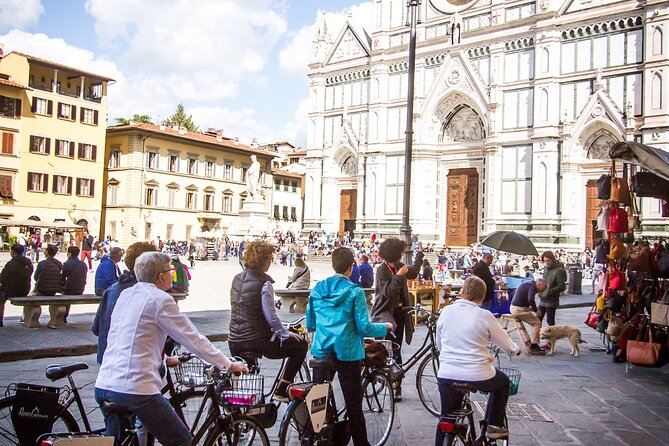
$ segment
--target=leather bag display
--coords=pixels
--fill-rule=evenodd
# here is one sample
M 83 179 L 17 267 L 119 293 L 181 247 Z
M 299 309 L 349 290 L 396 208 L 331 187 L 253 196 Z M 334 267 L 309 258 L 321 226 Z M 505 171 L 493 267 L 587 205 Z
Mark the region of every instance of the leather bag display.
M 603 174 L 597 181 L 597 198 L 601 200 L 607 200 L 610 198 L 611 190 L 611 175 L 607 174 Z
M 661 301 L 657 303 L 651 303 L 651 319 L 652 323 L 658 325 L 669 326 L 669 288 L 665 292 Z
M 631 200 L 629 188 L 627 183 L 625 179 L 616 177 L 611 179 L 611 195 L 610 200 L 617 202 L 626 206 L 630 205 L 630 200 Z
M 602 206 L 598 215 L 597 220 L 597 231 L 608 231 L 610 221 L 609 212 L 609 206 Z
M 666 180 L 650 172 L 638 172 L 631 177 L 631 191 L 639 197 L 651 197 L 665 200 L 669 200 L 669 181 Z
M 627 212 L 623 208 L 615 206 L 610 209 L 609 216 L 609 226 L 608 231 L 615 233 L 627 233 L 629 230 L 629 217 Z
M 643 324 L 640 328 L 636 340 L 629 340 L 627 343 L 627 359 L 629 363 L 639 366 L 647 366 L 651 367 L 657 365 L 659 357 L 661 346 L 660 344 L 653 343 L 652 329 L 650 329 L 650 325 L 645 320 Z M 648 333 L 648 342 L 641 341 L 644 337 L 645 333 Z
M 599 321 L 600 314 L 597 310 L 596 308 L 596 304 L 595 303 L 590 311 L 584 323 L 590 327 L 594 329 L 596 329 L 598 321 Z
M 620 260 L 626 257 L 627 252 L 626 247 L 622 240 L 613 238 L 610 242 L 610 249 L 609 258 L 612 260 Z
M 628 226 L 630 231 L 631 231 L 641 228 L 641 219 L 640 214 L 636 205 L 636 201 L 634 197 L 632 197 L 631 202 L 630 210 L 630 214 L 628 220 Z
M 641 245 L 633 246 L 630 250 L 628 262 L 627 266 L 628 270 L 632 271 L 643 272 L 651 272 L 652 268 L 652 255 L 650 249 L 646 244 Z
M 610 270 L 609 284 L 610 288 L 614 290 L 621 290 L 625 289 L 626 282 L 625 277 L 625 273 L 621 271 L 615 266 Z

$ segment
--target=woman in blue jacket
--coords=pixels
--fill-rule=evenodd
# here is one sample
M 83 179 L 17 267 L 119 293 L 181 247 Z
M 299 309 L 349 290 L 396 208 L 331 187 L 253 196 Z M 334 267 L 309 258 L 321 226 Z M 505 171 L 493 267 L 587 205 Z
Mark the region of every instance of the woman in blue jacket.
M 369 320 L 365 295 L 362 289 L 349 280 L 355 259 L 350 249 L 342 247 L 334 250 L 332 254 L 332 265 L 336 274 L 318 283 L 310 295 L 307 309 L 306 322 L 308 330 L 315 332 L 311 353 L 314 358 L 323 358 L 334 355 L 336 371 L 339 375 L 339 379 L 347 410 L 354 446 L 368 446 L 367 433 L 362 407 L 363 396 L 360 381 L 362 362 L 365 356 L 364 337 L 383 337 L 394 328 L 391 323 L 373 323 Z M 321 383 L 332 379 L 327 374 L 327 370 L 322 368 L 314 368 L 313 373 L 314 382 Z

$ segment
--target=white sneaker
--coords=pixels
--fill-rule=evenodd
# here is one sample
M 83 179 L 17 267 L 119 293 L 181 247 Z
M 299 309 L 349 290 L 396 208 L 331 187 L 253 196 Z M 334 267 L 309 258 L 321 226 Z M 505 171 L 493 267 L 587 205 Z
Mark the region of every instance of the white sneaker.
M 488 425 L 486 432 L 486 436 L 491 439 L 501 439 L 508 438 L 509 434 L 508 429 L 505 428 L 492 425 Z

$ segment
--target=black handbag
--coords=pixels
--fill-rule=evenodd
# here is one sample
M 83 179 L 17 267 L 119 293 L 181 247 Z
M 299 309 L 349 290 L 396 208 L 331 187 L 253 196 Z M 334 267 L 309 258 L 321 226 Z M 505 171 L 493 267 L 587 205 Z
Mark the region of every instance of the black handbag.
M 607 174 L 603 174 L 597 181 L 597 195 L 598 199 L 604 200 L 608 200 L 610 198 L 611 190 L 611 175 Z
M 667 200 L 669 199 L 669 181 L 666 180 L 650 172 L 638 172 L 631 177 L 631 191 L 635 193 L 639 197 L 649 197 Z
M 620 312 L 624 306 L 625 300 L 624 296 L 623 296 L 617 292 L 612 290 L 610 297 L 606 301 L 606 308 L 610 309 L 614 314 Z

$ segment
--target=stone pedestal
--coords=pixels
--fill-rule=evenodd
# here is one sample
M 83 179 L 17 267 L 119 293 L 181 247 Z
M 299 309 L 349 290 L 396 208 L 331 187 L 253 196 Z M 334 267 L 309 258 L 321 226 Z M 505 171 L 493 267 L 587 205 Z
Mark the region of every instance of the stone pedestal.
M 250 239 L 260 237 L 263 231 L 267 231 L 269 218 L 265 200 L 259 196 L 254 197 L 249 197 L 244 200 L 239 215 L 239 223 L 235 235 L 242 237 L 247 237 Z

